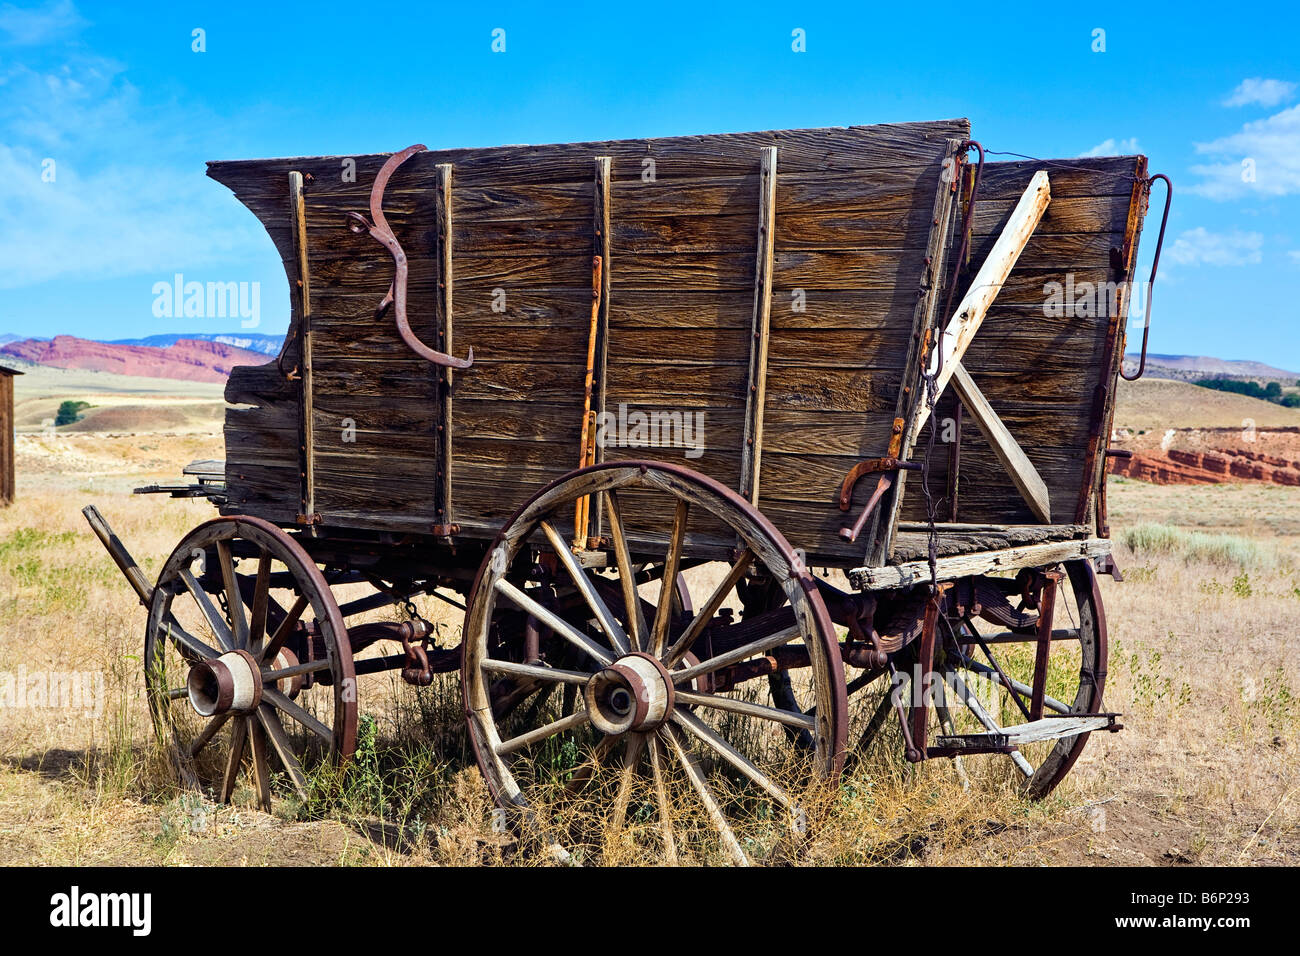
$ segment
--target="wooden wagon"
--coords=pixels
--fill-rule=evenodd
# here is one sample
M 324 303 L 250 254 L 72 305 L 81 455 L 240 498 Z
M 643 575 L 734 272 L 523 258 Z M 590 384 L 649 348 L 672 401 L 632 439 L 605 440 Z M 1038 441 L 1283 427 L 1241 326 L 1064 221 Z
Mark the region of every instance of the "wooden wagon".
M 691 841 L 673 827 L 679 785 L 713 829 L 713 846 L 740 863 L 750 856 L 737 834 L 755 814 L 801 832 L 800 781 L 833 776 L 896 714 L 908 761 L 996 753 L 1033 797 L 1052 790 L 1095 730 L 1119 728 L 1103 705 L 1107 636 L 1095 570 L 1110 570 L 1103 467 L 1124 347 L 1129 285 L 1151 184 L 1144 156 L 987 163 L 965 120 L 938 122 L 606 142 L 211 163 L 208 170 L 264 223 L 286 268 L 294 311 L 285 347 L 275 362 L 234 369 L 227 386 L 226 461 L 195 465 L 189 483 L 162 490 L 211 498 L 221 511 L 179 543 L 151 586 L 93 508 L 88 517 L 149 608 L 145 655 L 150 705 L 184 779 L 229 800 L 247 753 L 257 794 L 269 807 L 275 766 L 302 793 L 313 762 L 352 754 L 367 675 L 394 670 L 415 685 L 459 669 L 470 738 L 504 826 L 538 825 L 560 845 L 576 837 L 532 812 L 555 794 L 607 782 L 616 824 L 643 798 L 671 860 Z M 466 605 L 462 637 L 450 647 L 410 603 L 423 594 Z M 405 609 L 405 620 L 350 623 L 387 605 Z

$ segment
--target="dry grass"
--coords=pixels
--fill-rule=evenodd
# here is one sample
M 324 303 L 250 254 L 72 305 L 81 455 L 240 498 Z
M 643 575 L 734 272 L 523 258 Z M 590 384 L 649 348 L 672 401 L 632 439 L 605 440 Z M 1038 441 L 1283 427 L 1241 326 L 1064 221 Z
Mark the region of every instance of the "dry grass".
M 1111 508 L 1127 582 L 1102 581 L 1112 644 L 1107 706 L 1124 713 L 1124 733 L 1094 736 L 1069 779 L 1047 802 L 1029 804 L 1014 791 L 1006 760 L 967 759 L 968 790 L 949 761 L 908 766 L 892 726 L 852 764 L 838 789 L 802 792 L 812 829 L 806 842 L 788 843 L 769 818 L 757 813 L 740 836 L 775 862 L 846 864 L 1049 863 L 1272 863 L 1300 861 L 1298 748 L 1300 675 L 1292 649 L 1300 603 L 1300 496 L 1281 488 L 1167 488 L 1112 481 Z M 72 709 L 8 709 L 0 717 L 0 863 L 532 864 L 546 861 L 492 831 L 489 801 L 466 745 L 454 676 L 419 691 L 384 676 L 363 685 L 364 730 L 361 749 L 345 780 L 305 803 L 281 800 L 274 817 L 251 809 L 250 793 L 237 793 L 234 807 L 218 807 L 175 790 L 159 770 L 141 689 L 142 611 L 79 516 L 83 504 L 96 503 L 151 574 L 185 531 L 213 513 L 206 503 L 129 496 L 131 486 L 174 479 L 191 458 L 222 457 L 219 434 L 123 437 L 88 435 L 20 438 L 18 504 L 0 513 L 0 670 L 92 671 L 104 675 L 104 707 L 91 715 Z M 664 858 L 647 792 L 634 793 L 627 826 L 616 834 L 600 829 L 613 781 L 605 778 L 586 799 L 598 819 L 582 860 L 656 864 Z M 1232 548 L 1201 549 L 1189 530 L 1234 535 L 1249 561 L 1237 561 Z M 681 833 L 706 833 L 698 805 L 684 800 L 673 806 Z M 688 862 L 719 862 L 706 840 L 689 840 Z M 445 641 L 457 640 L 456 616 L 423 607 L 445 625 Z M 1166 524 L 1172 532 L 1137 531 L 1142 524 Z

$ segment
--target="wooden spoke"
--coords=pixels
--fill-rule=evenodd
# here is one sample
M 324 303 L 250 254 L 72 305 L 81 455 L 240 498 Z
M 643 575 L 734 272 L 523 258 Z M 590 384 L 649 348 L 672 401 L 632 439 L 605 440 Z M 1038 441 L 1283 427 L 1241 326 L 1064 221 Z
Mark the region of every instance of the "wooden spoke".
M 660 583 L 660 596 L 653 627 L 650 653 L 657 657 L 662 657 L 666 644 L 671 621 L 672 603 L 677 575 L 683 550 L 689 507 L 688 502 L 684 499 L 677 499 L 671 536 Z
M 667 653 L 664 660 L 665 666 L 670 669 L 689 651 L 694 642 L 710 622 L 728 596 L 749 569 L 754 559 L 753 551 L 747 548 L 738 560 L 733 565 L 725 579 L 716 587 L 699 612 Z
M 565 789 L 570 796 L 575 795 L 584 788 L 594 774 L 597 768 L 603 765 L 610 752 L 619 738 L 607 736 L 601 739 L 593 749 L 591 753 L 575 770 Z
M 258 707 L 257 717 L 260 724 L 300 797 L 306 801 L 308 794 L 307 779 L 296 756 L 279 716 L 271 705 L 263 704 Z
M 986 730 L 1001 734 L 1002 728 L 986 710 L 957 674 L 952 671 L 944 671 L 943 676 L 961 700 Z M 1034 770 L 1022 754 L 1013 751 L 1009 756 L 1020 771 L 1026 778 L 1033 778 Z
M 677 866 L 678 858 L 671 809 L 668 798 L 657 734 L 650 734 L 646 740 L 648 755 L 659 815 L 661 832 L 665 847 L 665 856 L 669 865 Z
M 613 658 L 607 650 L 580 632 L 558 615 L 535 600 L 502 577 L 496 582 L 495 589 L 521 608 L 527 611 L 551 627 L 553 631 L 586 652 L 600 663 L 606 665 L 612 663 Z
M 993 668 L 967 658 L 962 658 L 962 668 L 989 678 L 1000 685 L 1005 686 L 997 672 Z M 1069 714 L 1073 712 L 1071 708 L 1062 702 L 1052 697 L 1044 695 L 1044 706 L 1060 714 Z M 1011 693 L 1029 696 L 1032 692 L 1032 687 L 1008 676 L 1007 681 L 1011 686 L 1006 689 Z
M 233 624 L 235 647 L 244 648 L 248 646 L 249 631 L 242 596 L 239 590 L 228 540 L 217 541 L 217 553 L 225 592 L 227 609 Z
M 802 634 L 797 624 L 729 652 L 714 656 L 693 666 L 672 673 L 675 684 L 681 684 L 730 664 L 737 663 L 755 655 L 790 642 Z
M 271 556 L 264 551 L 259 555 L 257 575 L 255 582 L 248 641 L 250 651 L 255 657 L 261 654 L 261 645 L 266 633 L 266 629 L 271 565 Z
M 263 687 L 263 700 L 272 705 L 320 737 L 328 743 L 333 741 L 333 731 L 304 709 L 277 690 L 270 687 Z
M 267 756 L 266 739 L 261 724 L 251 718 L 243 718 L 243 722 L 247 725 L 249 738 L 252 745 L 254 778 L 257 789 L 259 804 L 265 812 L 271 813 L 270 771 Z
M 331 667 L 329 659 L 324 658 L 302 663 L 296 665 L 275 670 L 262 668 L 261 673 L 264 684 L 274 684 L 281 680 L 301 675 L 327 670 Z
M 767 793 L 787 810 L 794 810 L 794 804 L 788 794 L 750 761 L 736 750 L 724 739 L 688 711 L 679 710 L 674 712 L 672 718 L 674 722 L 700 740 Z
M 242 761 L 248 729 L 247 721 L 242 717 L 236 716 L 234 720 L 225 770 L 217 802 L 222 804 L 230 802 L 235 786 Z
M 677 704 L 721 710 L 776 722 L 788 726 L 814 731 L 816 724 L 815 717 L 808 715 L 719 695 L 687 691 L 679 689 L 674 692 Z
M 171 724 L 171 735 L 174 747 L 171 756 L 183 786 L 189 790 L 201 791 L 202 787 L 187 748 L 183 746 L 179 732 L 175 724 Z
M 934 708 L 942 730 L 946 735 L 951 736 L 956 734 L 955 725 L 947 704 L 945 689 L 947 685 L 942 679 L 934 683 L 935 697 Z M 953 759 L 954 767 L 963 790 L 968 791 L 971 785 L 962 757 L 958 756 Z
M 706 781 L 703 771 L 695 757 L 689 752 L 676 728 L 668 726 L 665 735 L 672 750 L 677 757 L 719 834 L 725 848 L 735 864 L 741 866 L 748 866 L 750 862 L 722 812 L 721 808 Z
M 482 668 L 490 672 L 535 679 L 543 682 L 585 685 L 592 675 L 585 673 L 535 665 L 487 659 L 482 662 Z
M 596 591 L 590 579 L 584 569 L 580 567 L 571 550 L 556 530 L 548 522 L 542 521 L 540 526 L 550 542 L 558 557 L 594 615 L 601 628 L 610 640 L 612 645 L 622 653 L 626 653 L 630 650 L 627 636 L 603 600 Z
M 298 597 L 293 605 L 283 618 L 272 637 L 262 652 L 262 659 L 264 663 L 274 660 L 293 631 L 309 603 L 309 599 L 304 595 Z
M 649 633 L 635 579 L 635 573 L 623 527 L 615 492 L 607 490 L 604 494 L 606 507 L 605 512 L 608 519 L 615 552 L 616 561 L 627 617 L 631 649 L 639 651 L 647 647 Z
M 227 712 L 216 716 L 208 720 L 201 732 L 196 736 L 187 749 L 190 757 L 195 757 L 231 718 L 231 714 Z
M 494 748 L 497 755 L 505 755 L 526 747 L 564 731 L 580 726 L 588 721 L 588 715 L 584 709 L 527 732 L 500 743 Z
M 169 619 L 164 626 L 167 637 L 172 641 L 188 650 L 201 659 L 210 659 L 219 656 L 221 652 L 184 630 L 174 619 Z
M 227 622 L 208 594 L 201 587 L 191 572 L 186 567 L 179 571 L 179 576 L 203 614 L 223 651 L 228 652 L 235 649 L 234 636 Z
M 625 747 L 619 787 L 614 803 L 610 829 L 616 834 L 622 831 L 625 823 L 626 813 L 630 800 L 632 787 L 645 745 L 646 736 L 642 734 L 630 734 Z

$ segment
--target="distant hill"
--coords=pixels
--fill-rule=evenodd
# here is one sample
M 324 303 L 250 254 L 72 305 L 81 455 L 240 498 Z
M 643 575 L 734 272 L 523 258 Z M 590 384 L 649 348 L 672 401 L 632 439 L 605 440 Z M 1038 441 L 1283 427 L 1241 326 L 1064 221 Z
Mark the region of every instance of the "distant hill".
M 111 344 L 68 336 L 57 336 L 50 340 L 29 339 L 0 345 L 0 359 L 13 358 L 46 366 L 198 382 L 224 382 L 234 366 L 266 364 L 266 353 L 241 348 L 215 341 L 180 339 L 165 347 Z
M 1150 377 L 1190 381 L 1206 378 L 1238 378 L 1262 381 L 1277 380 L 1294 385 L 1300 378 L 1300 373 L 1280 369 L 1260 362 L 1247 360 L 1227 360 L 1211 357 L 1147 353 L 1146 375 Z M 1136 371 L 1140 358 L 1139 354 L 1129 353 L 1125 355 L 1125 370 L 1129 375 Z
M 1249 422 L 1260 428 L 1300 427 L 1300 409 L 1291 409 L 1248 396 L 1216 391 L 1189 383 L 1145 376 L 1135 383 L 1121 382 L 1115 415 L 1115 428 L 1139 431 L 1162 431 L 1169 428 L 1244 428 Z
M 261 353 L 265 355 L 278 356 L 285 336 L 254 333 L 177 333 L 175 334 L 157 334 L 141 338 L 109 340 L 107 344 L 164 348 L 183 340 L 216 342 L 242 349 Z M 0 336 L 0 344 L 4 344 L 5 337 Z

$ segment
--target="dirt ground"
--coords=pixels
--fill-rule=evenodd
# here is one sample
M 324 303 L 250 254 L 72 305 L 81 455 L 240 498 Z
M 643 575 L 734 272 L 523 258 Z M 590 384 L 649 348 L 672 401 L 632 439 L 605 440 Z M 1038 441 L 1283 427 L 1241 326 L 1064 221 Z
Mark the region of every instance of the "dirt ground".
M 973 773 L 970 790 L 960 787 L 950 762 L 934 761 L 913 770 L 896 757 L 897 741 L 884 740 L 852 781 L 802 862 L 938 864 L 1262 865 L 1300 862 L 1300 670 L 1292 651 L 1300 602 L 1300 496 L 1295 489 L 1239 485 L 1162 487 L 1111 478 L 1109 503 L 1124 583 L 1101 579 L 1112 644 L 1106 706 L 1124 714 L 1121 734 L 1094 734 L 1069 778 L 1047 801 L 1029 804 L 992 776 Z M 139 657 L 144 612 L 83 523 L 80 507 L 93 502 L 110 520 L 151 576 L 183 533 L 213 513 L 207 503 L 128 495 L 133 486 L 174 479 L 190 459 L 223 457 L 218 432 L 31 434 L 18 436 L 19 499 L 0 514 L 0 674 L 43 669 L 101 673 L 105 685 L 100 712 L 10 707 L 0 711 L 0 864 L 457 864 L 519 860 L 491 830 L 489 801 L 471 760 L 408 768 L 419 812 L 392 814 L 344 806 L 307 818 L 287 807 L 269 815 L 251 808 L 247 793 L 228 808 L 157 788 L 146 756 L 149 734 Z M 1125 531 L 1150 523 L 1245 540 L 1244 558 L 1131 550 Z

